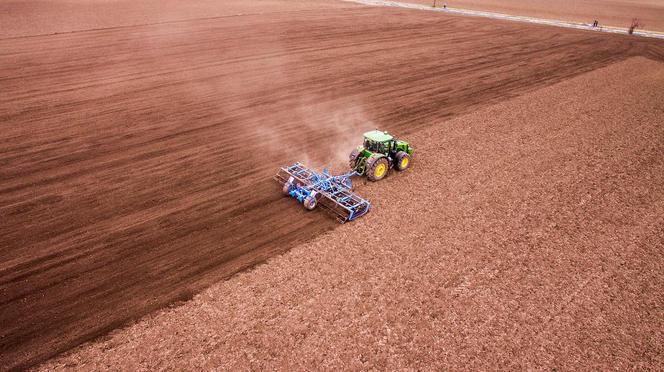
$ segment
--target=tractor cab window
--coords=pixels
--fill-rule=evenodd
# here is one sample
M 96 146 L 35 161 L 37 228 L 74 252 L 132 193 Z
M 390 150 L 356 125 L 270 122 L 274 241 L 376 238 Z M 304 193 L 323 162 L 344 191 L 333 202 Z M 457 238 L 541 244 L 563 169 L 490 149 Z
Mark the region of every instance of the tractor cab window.
M 382 143 L 369 140 L 370 139 L 365 139 L 364 143 L 364 147 L 368 150 L 372 152 L 381 153 L 383 152 L 383 147 Z
M 376 153 L 385 153 L 386 151 L 385 144 L 381 142 L 372 141 L 367 139 L 366 141 L 365 139 L 365 143 L 364 147 L 370 151 Z

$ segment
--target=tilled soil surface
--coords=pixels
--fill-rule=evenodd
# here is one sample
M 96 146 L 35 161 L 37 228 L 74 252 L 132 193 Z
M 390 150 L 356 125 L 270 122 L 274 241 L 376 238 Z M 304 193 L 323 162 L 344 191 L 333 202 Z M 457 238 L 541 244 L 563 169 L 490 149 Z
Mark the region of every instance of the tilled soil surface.
M 259 267 L 213 286 L 179 308 L 165 310 L 107 338 L 41 366 L 45 369 L 73 368 L 77 369 L 274 370 L 394 370 L 581 369 L 654 370 L 664 365 L 664 294 L 664 106 L 664 64 L 638 57 L 434 126 L 410 136 L 418 151 L 412 168 L 378 183 L 359 185 L 358 192 L 370 198 L 375 208 L 370 214 L 301 245 Z
M 551 19 L 558 19 L 586 23 L 591 23 L 595 20 L 599 21 L 600 25 L 628 28 L 634 18 L 640 19 L 641 28 L 654 31 L 664 31 L 664 2 L 657 0 L 560 0 L 556 1 L 542 0 L 436 0 L 436 6 L 441 7 L 445 4 L 450 7 L 487 11 Z M 430 5 L 434 4 L 434 0 L 400 0 L 398 1 Z
M 71 32 L 85 30 L 165 23 L 189 20 L 231 17 L 252 14 L 264 14 L 285 11 L 304 11 L 314 9 L 322 11 L 334 8 L 353 8 L 353 4 L 336 0 L 218 0 L 46 0 L 3 0 L 0 4 L 0 37 L 18 37 Z
M 0 118 L 4 126 L 0 134 L 0 366 L 12 368 L 31 365 L 176 301 L 188 299 L 203 288 L 336 226 L 330 219 L 318 213 L 307 213 L 281 196 L 271 177 L 279 165 L 299 160 L 312 164 L 340 165 L 366 128 L 381 127 L 405 136 L 450 118 L 636 55 L 662 59 L 662 45 L 630 38 L 390 9 L 362 8 L 289 12 L 286 6 L 280 12 L 0 40 Z

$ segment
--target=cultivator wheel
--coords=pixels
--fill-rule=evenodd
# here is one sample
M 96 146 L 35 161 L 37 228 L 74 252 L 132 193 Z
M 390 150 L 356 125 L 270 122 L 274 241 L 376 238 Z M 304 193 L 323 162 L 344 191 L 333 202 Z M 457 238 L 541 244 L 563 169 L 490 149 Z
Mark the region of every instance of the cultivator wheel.
M 389 168 L 389 164 L 387 158 L 383 157 L 372 157 L 367 161 L 366 170 L 367 178 L 371 181 L 378 181 L 384 178 L 387 174 Z
M 311 195 L 306 198 L 305 199 L 303 203 L 304 207 L 308 210 L 312 210 L 316 208 L 317 204 L 317 200 L 315 195 Z
M 405 170 L 409 167 L 411 162 L 411 158 L 410 155 L 405 152 L 401 151 L 400 151 L 396 154 L 395 161 L 395 168 L 400 171 L 404 171 Z
M 283 194 L 288 195 L 290 194 L 290 191 L 293 186 L 292 184 L 292 180 L 290 180 L 285 183 L 284 184 L 282 190 Z

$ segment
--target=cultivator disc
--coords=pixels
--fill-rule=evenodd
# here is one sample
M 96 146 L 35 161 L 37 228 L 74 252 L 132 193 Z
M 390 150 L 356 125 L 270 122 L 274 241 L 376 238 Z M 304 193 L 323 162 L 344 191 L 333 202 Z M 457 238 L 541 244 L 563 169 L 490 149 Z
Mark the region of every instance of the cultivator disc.
M 357 174 L 355 171 L 343 175 L 333 176 L 325 170 L 321 173 L 316 172 L 298 162 L 290 166 L 282 167 L 274 177 L 282 186 L 283 192 L 297 200 L 310 210 L 315 208 L 319 205 L 334 215 L 337 220 L 342 223 L 353 220 L 367 213 L 370 208 L 370 203 L 366 200 L 351 192 L 351 184 L 350 177 Z

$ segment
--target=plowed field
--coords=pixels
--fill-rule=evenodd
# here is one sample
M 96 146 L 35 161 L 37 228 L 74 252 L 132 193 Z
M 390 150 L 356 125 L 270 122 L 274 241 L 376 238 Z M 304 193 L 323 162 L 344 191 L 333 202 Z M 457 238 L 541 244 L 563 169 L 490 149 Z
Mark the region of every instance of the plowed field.
M 367 128 L 380 127 L 404 136 L 433 124 L 636 55 L 662 59 L 661 45 L 630 38 L 390 9 L 367 8 L 290 10 L 288 6 L 268 13 L 129 26 L 0 40 L 0 121 L 0 342 L 1 366 L 25 367 L 104 333 L 153 310 L 189 297 L 211 283 L 258 263 L 337 225 L 320 213 L 306 213 L 281 196 L 270 178 L 280 164 L 297 161 L 343 166 L 346 154 Z

